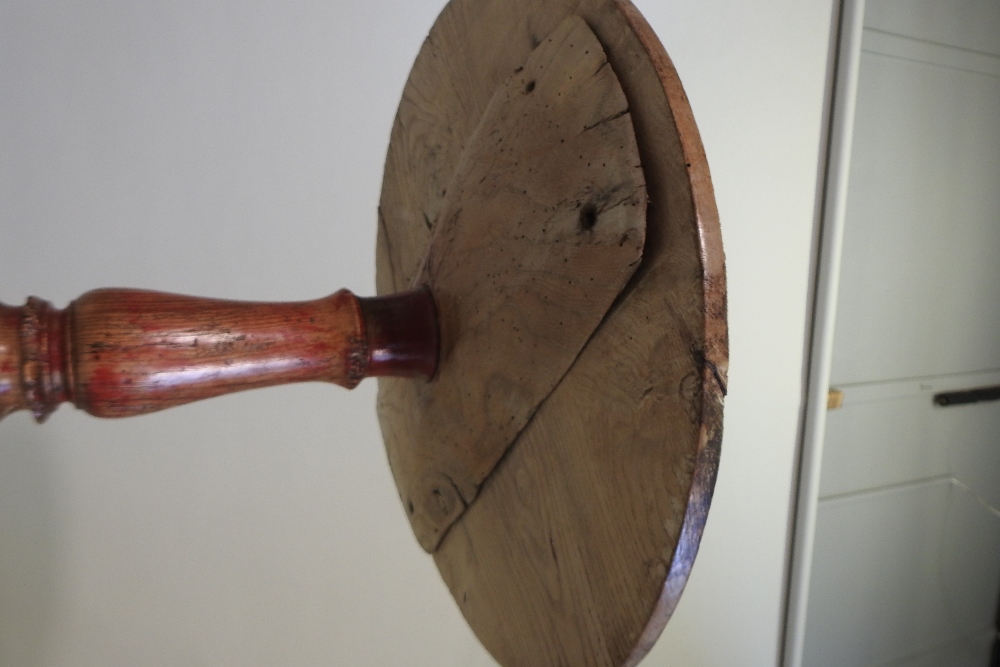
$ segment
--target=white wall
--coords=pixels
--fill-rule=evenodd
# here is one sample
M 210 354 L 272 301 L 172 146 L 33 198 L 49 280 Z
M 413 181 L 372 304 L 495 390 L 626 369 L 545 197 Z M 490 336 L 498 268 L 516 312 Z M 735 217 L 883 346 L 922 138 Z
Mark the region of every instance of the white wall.
M 722 455 L 716 492 L 698 559 L 678 609 L 648 661 L 651 665 L 692 666 L 760 666 L 777 664 L 781 632 L 787 544 L 802 388 L 811 244 L 815 221 L 828 62 L 835 9 L 833 2 L 670 2 L 640 4 L 666 46 L 683 81 L 705 143 L 721 217 L 728 272 L 731 360 Z
M 92 287 L 123 285 L 231 298 L 304 300 L 346 285 L 361 294 L 373 292 L 374 215 L 389 127 L 410 64 L 443 0 L 361 2 L 6 3 L 0 10 L 0 301 L 19 304 L 32 293 L 62 305 Z M 316 384 L 252 392 L 122 422 L 101 422 L 64 407 L 42 428 L 20 413 L 0 423 L 0 664 L 37 665 L 490 665 L 427 559 L 410 535 L 385 460 L 374 416 L 374 385 L 349 392 Z M 790 497 L 801 392 L 803 348 L 832 1 L 638 1 L 675 60 L 701 127 L 716 185 L 729 264 L 732 361 L 724 449 L 717 496 L 688 591 L 648 665 L 774 665 L 778 652 Z

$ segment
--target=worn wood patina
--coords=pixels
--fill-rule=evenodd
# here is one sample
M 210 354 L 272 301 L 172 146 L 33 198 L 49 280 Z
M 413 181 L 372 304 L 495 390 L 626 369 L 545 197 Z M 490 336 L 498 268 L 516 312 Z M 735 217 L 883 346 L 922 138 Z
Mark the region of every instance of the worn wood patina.
M 433 557 L 462 612 L 486 648 L 502 665 L 635 665 L 652 646 L 676 605 L 695 557 L 714 487 L 722 430 L 722 407 L 728 363 L 724 259 L 712 185 L 701 141 L 683 88 L 665 50 L 637 10 L 626 0 L 451 0 L 431 30 L 412 69 L 394 125 L 384 173 L 377 252 L 379 293 L 388 293 L 410 285 L 448 204 L 448 190 L 471 138 L 497 90 L 568 17 L 579 16 L 594 33 L 620 83 L 634 129 L 649 200 L 642 263 L 570 369 L 544 401 L 440 542 Z M 379 413 L 397 481 L 401 474 L 391 435 L 422 406 L 400 400 L 399 379 L 380 380 Z M 405 485 L 400 492 L 408 514 Z

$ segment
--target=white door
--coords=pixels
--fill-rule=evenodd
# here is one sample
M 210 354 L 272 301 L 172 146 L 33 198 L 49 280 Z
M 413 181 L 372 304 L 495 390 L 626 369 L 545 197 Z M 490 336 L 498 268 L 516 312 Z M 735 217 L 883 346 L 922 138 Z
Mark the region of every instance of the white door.
M 835 313 L 828 382 L 843 406 L 828 411 L 819 438 L 816 484 L 803 484 L 799 502 L 812 508 L 805 521 L 800 510 L 798 549 L 791 607 L 799 613 L 788 625 L 793 640 L 785 660 L 790 665 L 845 667 L 876 665 L 987 667 L 995 643 L 1000 571 L 1000 401 L 1000 391 L 951 394 L 1000 386 L 1000 0 L 867 0 L 864 10 Z

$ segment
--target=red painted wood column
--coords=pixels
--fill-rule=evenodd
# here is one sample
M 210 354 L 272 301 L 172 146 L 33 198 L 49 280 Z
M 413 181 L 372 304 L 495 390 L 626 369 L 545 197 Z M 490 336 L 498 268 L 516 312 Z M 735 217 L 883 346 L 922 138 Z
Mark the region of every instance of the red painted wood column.
M 385 297 L 359 298 L 345 289 L 315 301 L 287 303 L 257 303 L 196 298 L 142 290 L 104 289 L 87 293 L 61 311 L 33 296 L 21 309 L 0 304 L 0 418 L 16 410 L 30 409 L 41 422 L 62 402 L 69 402 L 97 417 L 122 417 L 143 414 L 213 396 L 265 386 L 306 381 L 325 381 L 352 388 L 367 376 L 432 377 L 437 366 L 438 329 L 435 305 L 429 290 L 419 289 Z

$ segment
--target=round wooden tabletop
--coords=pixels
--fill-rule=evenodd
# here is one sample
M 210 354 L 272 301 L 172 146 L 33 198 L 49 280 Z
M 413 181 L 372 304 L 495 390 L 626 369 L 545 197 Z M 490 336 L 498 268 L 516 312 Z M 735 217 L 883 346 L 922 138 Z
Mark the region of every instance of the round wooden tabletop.
M 494 92 L 523 65 L 533 50 L 568 17 L 580 16 L 597 37 L 627 99 L 648 193 L 645 245 L 640 266 L 567 373 L 538 409 L 432 553 L 438 568 L 467 621 L 490 653 L 503 665 L 635 665 L 652 646 L 676 605 L 695 557 L 714 487 L 722 434 L 722 409 L 728 361 L 724 256 L 709 170 L 692 113 L 677 74 L 655 34 L 629 0 L 452 0 L 437 19 L 410 72 L 391 135 L 380 202 L 376 282 L 381 295 L 406 289 L 418 273 L 460 159 Z M 402 406 L 387 406 L 393 384 L 413 380 L 381 379 L 379 413 L 384 431 L 391 430 Z

